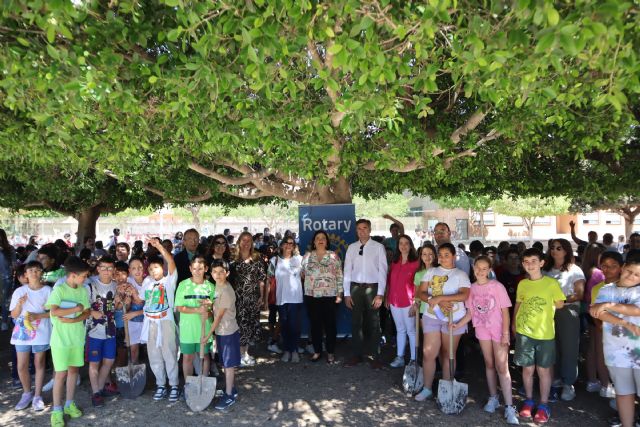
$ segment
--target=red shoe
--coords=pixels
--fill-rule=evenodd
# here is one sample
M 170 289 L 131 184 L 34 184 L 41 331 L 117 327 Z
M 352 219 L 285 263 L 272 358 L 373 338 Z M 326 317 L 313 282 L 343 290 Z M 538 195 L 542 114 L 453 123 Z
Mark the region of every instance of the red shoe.
M 532 399 L 526 399 L 524 403 L 520 410 L 519 415 L 519 416 L 523 418 L 530 419 L 532 416 L 535 403 Z
M 536 413 L 533 419 L 535 423 L 545 424 L 544 423 L 548 422 L 548 421 L 550 417 L 550 411 L 546 404 L 539 404 Z

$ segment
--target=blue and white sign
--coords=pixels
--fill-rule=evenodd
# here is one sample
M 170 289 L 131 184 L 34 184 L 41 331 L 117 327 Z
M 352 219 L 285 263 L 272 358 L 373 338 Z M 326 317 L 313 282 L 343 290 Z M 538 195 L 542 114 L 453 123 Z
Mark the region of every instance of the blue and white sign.
M 337 253 L 343 261 L 349 244 L 356 240 L 355 225 L 355 204 L 334 204 L 332 205 L 309 205 L 299 206 L 299 248 L 302 255 L 310 248 L 312 239 L 316 231 L 323 230 L 329 235 L 330 243 L 329 249 Z M 338 309 L 337 318 L 337 330 L 339 336 L 351 335 L 351 311 L 342 303 Z M 303 316 L 303 332 L 309 331 L 308 316 Z

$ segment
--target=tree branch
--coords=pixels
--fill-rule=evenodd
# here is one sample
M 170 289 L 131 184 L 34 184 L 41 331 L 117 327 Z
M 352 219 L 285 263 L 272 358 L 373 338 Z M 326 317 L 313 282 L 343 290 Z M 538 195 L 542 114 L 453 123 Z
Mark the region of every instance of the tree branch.
M 450 139 L 454 144 L 458 144 L 463 137 L 467 135 L 470 131 L 474 130 L 484 119 L 487 113 L 480 110 L 472 114 L 470 118 L 461 126 L 458 128 L 451 134 Z

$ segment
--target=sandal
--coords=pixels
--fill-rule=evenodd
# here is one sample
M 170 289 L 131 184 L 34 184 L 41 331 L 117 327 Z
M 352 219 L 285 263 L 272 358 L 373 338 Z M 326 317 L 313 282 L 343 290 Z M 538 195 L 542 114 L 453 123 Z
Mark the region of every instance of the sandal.
M 321 354 L 319 353 L 314 353 L 311 358 L 311 362 L 318 362 L 321 358 Z

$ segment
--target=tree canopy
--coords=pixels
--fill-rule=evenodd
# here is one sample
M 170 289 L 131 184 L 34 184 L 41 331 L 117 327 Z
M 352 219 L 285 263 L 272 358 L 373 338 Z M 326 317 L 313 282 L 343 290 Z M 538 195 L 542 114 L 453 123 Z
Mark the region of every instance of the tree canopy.
M 627 169 L 611 172 L 623 156 L 638 158 L 638 147 L 629 140 L 639 120 L 640 66 L 640 7 L 637 1 L 555 2 L 549 0 L 483 1 L 432 0 L 423 2 L 377 0 L 321 2 L 302 0 L 189 1 L 5 0 L 0 17 L 0 142 L 0 180 L 4 187 L 15 181 L 36 188 L 39 193 L 72 195 L 68 186 L 92 185 L 90 194 L 118 186 L 133 194 L 145 193 L 163 200 L 220 202 L 222 196 L 246 198 L 277 197 L 305 203 L 348 202 L 355 193 L 370 196 L 409 189 L 415 194 L 443 195 L 464 192 L 497 196 L 508 190 L 515 194 L 554 194 L 637 191 L 637 178 Z M 5 197 L 0 202 L 8 206 L 15 202 Z

